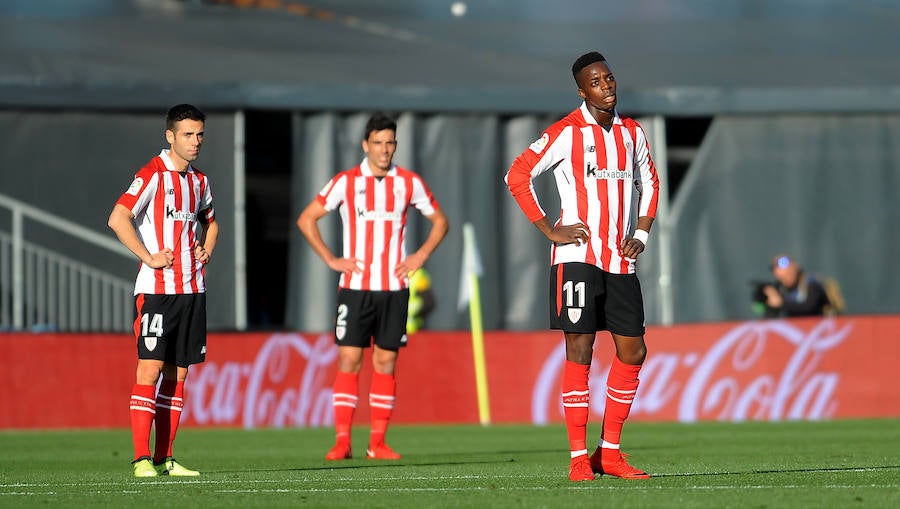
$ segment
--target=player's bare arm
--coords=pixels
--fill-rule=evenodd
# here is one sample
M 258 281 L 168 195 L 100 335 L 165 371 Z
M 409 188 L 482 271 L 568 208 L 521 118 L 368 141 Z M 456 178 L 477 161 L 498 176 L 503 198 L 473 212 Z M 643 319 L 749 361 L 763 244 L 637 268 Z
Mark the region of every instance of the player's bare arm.
M 201 263 L 206 264 L 210 262 L 212 253 L 215 248 L 218 234 L 218 225 L 216 221 L 209 223 L 201 223 L 202 232 L 200 239 L 196 239 L 193 245 L 194 255 Z
M 621 240 L 620 247 L 622 251 L 622 255 L 627 258 L 636 259 L 638 255 L 644 251 L 646 246 L 642 241 L 633 237 Z M 647 216 L 643 216 L 638 219 L 637 229 L 643 230 L 649 233 L 651 226 L 653 222 L 653 218 Z
M 415 252 L 409 255 L 396 266 L 395 273 L 398 277 L 411 276 L 422 267 L 427 259 L 445 237 L 449 229 L 449 223 L 444 213 L 439 207 L 431 215 L 425 216 L 432 224 L 429 234 L 422 246 Z
M 318 225 L 318 220 L 325 216 L 328 212 L 323 205 L 314 199 L 302 212 L 297 221 L 298 227 L 317 255 L 325 262 L 328 267 L 337 272 L 346 273 L 362 272 L 362 262 L 355 258 L 339 258 L 334 255 L 323 240 Z
M 134 254 L 146 265 L 153 268 L 166 268 L 171 267 L 174 260 L 174 254 L 171 249 L 166 248 L 157 253 L 151 254 L 146 248 L 139 238 L 133 222 L 134 216 L 128 208 L 120 204 L 116 204 L 111 213 L 108 219 L 108 225 L 115 233 L 120 242 Z
M 590 233 L 588 227 L 582 223 L 570 225 L 559 225 L 553 226 L 546 216 L 533 223 L 550 241 L 558 245 L 572 244 L 573 243 L 580 245 L 588 241 Z

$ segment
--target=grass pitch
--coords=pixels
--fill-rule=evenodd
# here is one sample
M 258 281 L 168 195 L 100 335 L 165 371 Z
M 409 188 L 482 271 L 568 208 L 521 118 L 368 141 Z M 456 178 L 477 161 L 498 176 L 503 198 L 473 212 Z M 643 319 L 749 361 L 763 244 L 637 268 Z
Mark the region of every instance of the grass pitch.
M 395 462 L 364 460 L 368 428 L 354 428 L 354 460 L 327 463 L 322 457 L 334 441 L 331 429 L 234 430 L 182 428 L 176 443 L 176 457 L 186 465 L 204 472 L 200 478 L 131 478 L 131 443 L 129 430 L 91 431 L 0 432 L 0 507 L 202 507 L 233 508 L 320 507 L 415 509 L 438 507 L 482 508 L 653 507 L 753 507 L 900 507 L 900 419 L 820 422 L 659 424 L 655 423 L 628 423 L 623 438 L 630 462 L 654 475 L 649 481 L 629 481 L 603 476 L 592 482 L 572 483 L 567 480 L 568 456 L 565 428 L 561 426 L 391 426 L 388 442 L 405 457 Z M 590 440 L 595 440 L 600 425 L 589 426 Z

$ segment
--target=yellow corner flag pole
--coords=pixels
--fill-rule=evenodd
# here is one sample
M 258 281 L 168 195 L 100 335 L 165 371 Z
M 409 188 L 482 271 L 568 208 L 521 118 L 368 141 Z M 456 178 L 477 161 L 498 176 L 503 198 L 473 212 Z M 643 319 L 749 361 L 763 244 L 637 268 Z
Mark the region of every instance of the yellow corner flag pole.
M 479 285 L 478 279 L 482 269 L 475 238 L 474 227 L 469 223 L 465 223 L 463 227 L 463 272 L 461 280 L 460 308 L 467 303 L 469 308 L 477 394 L 480 421 L 482 425 L 490 425 L 490 412 L 488 392 L 486 362 L 484 350 L 484 344 Z

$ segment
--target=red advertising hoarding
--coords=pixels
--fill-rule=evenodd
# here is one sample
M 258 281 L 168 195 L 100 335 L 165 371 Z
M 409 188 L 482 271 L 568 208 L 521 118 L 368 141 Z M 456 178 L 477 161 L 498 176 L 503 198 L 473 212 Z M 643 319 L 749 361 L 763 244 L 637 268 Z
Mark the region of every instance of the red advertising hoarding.
M 900 356 L 899 317 L 848 317 L 842 318 L 760 321 L 649 327 L 646 336 L 649 354 L 640 375 L 641 383 L 631 414 L 632 421 L 795 420 L 900 416 L 900 396 L 892 363 Z M 329 334 L 281 333 L 210 333 L 206 362 L 192 367 L 186 387 L 184 426 L 263 427 L 312 427 L 332 424 L 331 394 L 337 351 Z M 0 334 L 0 354 L 9 363 L 0 376 L 0 428 L 61 428 L 128 427 L 128 396 L 134 381 L 136 356 L 133 338 L 117 334 Z M 401 351 L 397 373 L 397 399 L 393 423 L 479 423 L 471 337 L 465 332 L 422 332 L 410 338 L 410 346 Z M 561 423 L 560 385 L 565 347 L 559 331 L 489 332 L 484 336 L 491 421 L 497 423 Z M 608 334 L 599 333 L 590 375 L 592 420 L 601 418 L 606 375 L 614 348 Z M 360 403 L 355 422 L 368 422 L 368 386 L 372 367 L 366 362 L 360 380 Z

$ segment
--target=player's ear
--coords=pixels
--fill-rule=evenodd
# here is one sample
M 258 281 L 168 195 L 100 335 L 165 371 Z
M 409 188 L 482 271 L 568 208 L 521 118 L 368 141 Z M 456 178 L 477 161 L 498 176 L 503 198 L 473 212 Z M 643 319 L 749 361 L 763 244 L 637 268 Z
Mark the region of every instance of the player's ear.
M 175 140 L 175 133 L 171 130 L 167 129 L 165 132 L 167 142 L 170 144 L 174 144 Z

